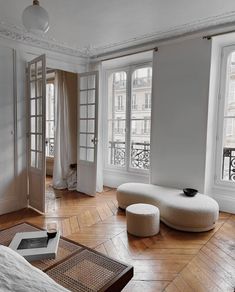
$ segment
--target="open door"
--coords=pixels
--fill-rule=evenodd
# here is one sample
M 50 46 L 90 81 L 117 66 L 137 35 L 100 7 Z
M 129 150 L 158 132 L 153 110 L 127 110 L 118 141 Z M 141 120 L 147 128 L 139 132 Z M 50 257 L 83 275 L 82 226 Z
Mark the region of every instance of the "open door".
M 28 86 L 28 134 L 29 141 L 28 146 L 28 185 L 29 205 L 41 212 L 45 212 L 45 122 L 46 78 L 46 58 L 44 54 L 28 63 L 28 76 L 27 80 Z
M 97 165 L 97 158 L 98 116 L 98 72 L 90 72 L 88 73 L 79 74 L 78 81 L 79 98 L 78 107 L 78 147 L 77 178 L 77 191 L 93 196 L 96 194 L 96 187 Z

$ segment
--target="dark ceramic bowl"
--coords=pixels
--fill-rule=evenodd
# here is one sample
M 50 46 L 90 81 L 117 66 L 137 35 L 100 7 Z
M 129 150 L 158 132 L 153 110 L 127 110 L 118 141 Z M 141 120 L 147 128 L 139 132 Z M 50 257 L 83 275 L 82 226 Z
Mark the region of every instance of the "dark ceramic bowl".
M 52 239 L 52 238 L 56 237 L 57 231 L 58 230 L 48 230 L 47 233 L 48 239 Z
M 198 191 L 198 190 L 190 188 L 186 188 L 184 189 L 183 190 L 184 194 L 187 196 L 192 197 L 196 195 Z

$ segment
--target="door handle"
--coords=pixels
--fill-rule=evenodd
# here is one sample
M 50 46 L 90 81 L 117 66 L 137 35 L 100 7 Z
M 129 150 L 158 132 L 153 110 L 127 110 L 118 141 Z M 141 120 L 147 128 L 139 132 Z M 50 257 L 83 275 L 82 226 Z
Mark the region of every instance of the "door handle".
M 91 142 L 95 145 L 98 143 L 98 139 L 97 138 L 93 138 L 92 140 L 91 138 Z

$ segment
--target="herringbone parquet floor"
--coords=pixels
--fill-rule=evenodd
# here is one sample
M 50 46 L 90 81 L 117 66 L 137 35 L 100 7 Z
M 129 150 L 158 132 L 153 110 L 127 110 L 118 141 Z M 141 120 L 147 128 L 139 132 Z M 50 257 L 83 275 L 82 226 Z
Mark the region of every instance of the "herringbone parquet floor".
M 195 234 L 176 231 L 161 223 L 160 234 L 150 238 L 137 238 L 126 233 L 126 227 L 125 212 L 118 210 L 114 190 L 106 188 L 104 192 L 93 198 L 76 192 L 62 191 L 54 191 L 48 188 L 47 210 L 45 216 L 38 214 L 32 210 L 26 209 L 6 215 L 0 216 L 0 227 L 4 228 L 19 222 L 27 221 L 44 228 L 48 222 L 54 221 L 58 223 L 62 235 L 95 249 L 105 254 L 128 263 L 134 266 L 134 278 L 123 291 L 142 291 L 146 292 L 153 291 L 183 291 L 187 292 L 194 291 L 234 291 L 235 283 L 235 215 L 221 213 L 219 222 L 213 231 Z

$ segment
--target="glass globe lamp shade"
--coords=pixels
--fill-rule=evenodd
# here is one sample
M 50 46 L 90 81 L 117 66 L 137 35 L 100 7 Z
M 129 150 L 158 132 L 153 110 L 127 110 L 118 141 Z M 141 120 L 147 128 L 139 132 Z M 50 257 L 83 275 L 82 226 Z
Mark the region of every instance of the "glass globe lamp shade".
M 34 1 L 33 4 L 25 8 L 22 15 L 22 21 L 24 26 L 28 31 L 38 33 L 44 32 L 45 33 L 48 31 L 49 27 L 49 16 L 46 10 L 40 6 L 38 1 Z

